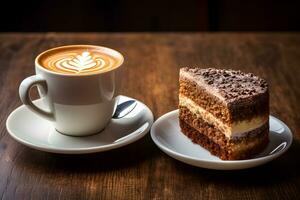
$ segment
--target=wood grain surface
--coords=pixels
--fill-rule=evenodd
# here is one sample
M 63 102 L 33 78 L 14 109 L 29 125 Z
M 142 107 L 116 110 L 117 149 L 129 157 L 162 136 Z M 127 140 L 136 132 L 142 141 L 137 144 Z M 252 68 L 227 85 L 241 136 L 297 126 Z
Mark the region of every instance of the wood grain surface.
M 138 34 L 132 33 L 98 34 L 94 33 L 86 34 L 58 33 L 35 34 L 6 33 L 0 35 L 0 199 L 189 199 L 300 199 L 300 103 L 300 35 L 296 33 L 198 33 L 156 34 L 146 33 Z M 270 85 L 270 104 L 271 114 L 286 122 L 294 134 L 294 141 L 289 151 L 276 160 L 257 168 L 235 171 L 219 171 L 197 168 L 184 164 L 169 157 L 158 149 L 152 141 L 149 134 L 140 140 L 125 147 L 107 152 L 87 155 L 60 155 L 33 150 L 18 143 L 9 136 L 5 126 L 6 119 L 10 113 L 21 104 L 18 95 L 18 86 L 25 77 L 34 74 L 34 58 L 41 52 L 49 48 L 67 44 L 85 44 L 104 45 L 118 50 L 124 54 L 126 61 L 119 74 L 122 93 L 140 100 L 147 104 L 153 112 L 156 119 L 165 113 L 177 108 L 178 73 L 180 67 L 189 66 L 231 68 L 255 73 L 267 79 Z

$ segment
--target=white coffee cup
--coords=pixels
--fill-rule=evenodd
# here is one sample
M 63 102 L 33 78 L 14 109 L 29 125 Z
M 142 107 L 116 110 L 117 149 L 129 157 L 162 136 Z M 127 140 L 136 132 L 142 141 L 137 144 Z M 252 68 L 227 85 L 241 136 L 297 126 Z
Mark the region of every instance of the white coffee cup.
M 19 94 L 22 102 L 32 111 L 44 118 L 53 122 L 53 125 L 57 131 L 64 134 L 74 136 L 84 136 L 98 133 L 106 127 L 112 117 L 116 107 L 116 96 L 115 71 L 122 65 L 124 58 L 119 52 L 105 47 L 88 45 L 69 45 L 48 50 L 38 55 L 35 61 L 35 67 L 36 75 L 31 76 L 23 80 L 19 88 Z M 102 49 L 106 53 L 111 54 L 119 60 L 118 64 L 110 69 L 89 74 L 65 74 L 52 71 L 41 66 L 40 58 L 47 52 L 71 47 L 96 48 Z M 41 97 L 50 110 L 43 110 L 35 105 L 30 98 L 30 89 L 37 84 L 40 97 Z

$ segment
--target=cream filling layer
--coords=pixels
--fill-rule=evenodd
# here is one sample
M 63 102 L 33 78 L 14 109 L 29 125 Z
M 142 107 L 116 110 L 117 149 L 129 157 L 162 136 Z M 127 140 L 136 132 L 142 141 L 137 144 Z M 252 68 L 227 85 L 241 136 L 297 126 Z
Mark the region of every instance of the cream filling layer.
M 265 117 L 260 117 L 262 116 L 252 118 L 251 120 L 246 120 L 235 122 L 233 122 L 230 127 L 229 125 L 223 123 L 220 119 L 216 118 L 215 116 L 198 105 L 192 100 L 189 98 L 183 95 L 179 95 L 179 105 L 186 107 L 193 113 L 198 117 L 202 119 L 206 122 L 213 125 L 217 128 L 224 133 L 227 138 L 238 137 L 244 136 L 243 135 L 243 133 L 253 130 L 260 127 L 261 126 L 267 122 L 269 116 Z

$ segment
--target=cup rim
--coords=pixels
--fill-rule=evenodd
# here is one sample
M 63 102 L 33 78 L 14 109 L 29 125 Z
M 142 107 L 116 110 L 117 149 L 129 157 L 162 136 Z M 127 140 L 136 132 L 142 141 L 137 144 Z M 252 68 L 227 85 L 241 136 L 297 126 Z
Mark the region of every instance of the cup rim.
M 85 76 L 85 77 L 89 76 L 93 76 L 108 73 L 114 71 L 119 68 L 121 67 L 124 62 L 124 56 L 118 51 L 104 46 L 96 45 L 85 45 L 77 44 L 75 45 L 65 45 L 52 48 L 51 48 L 40 53 L 35 59 L 35 66 L 36 66 L 43 71 L 49 73 L 56 75 L 62 76 L 75 77 Z M 66 48 L 71 47 L 83 47 L 81 46 L 86 47 L 99 48 L 114 52 L 115 53 L 120 57 L 120 62 L 110 70 L 88 74 L 65 74 L 52 71 L 45 68 L 39 63 L 39 58 L 45 54 L 49 52 L 54 50 Z

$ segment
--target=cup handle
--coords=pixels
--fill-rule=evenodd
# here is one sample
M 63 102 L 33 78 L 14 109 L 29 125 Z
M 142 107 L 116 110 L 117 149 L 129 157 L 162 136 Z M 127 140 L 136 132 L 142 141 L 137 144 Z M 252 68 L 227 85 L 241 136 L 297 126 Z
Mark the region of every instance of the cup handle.
M 39 75 L 35 75 L 28 77 L 21 82 L 19 89 L 19 95 L 21 100 L 23 104 L 29 108 L 30 110 L 43 117 L 47 119 L 52 121 L 54 120 L 54 116 L 53 112 L 46 111 L 36 106 L 32 101 L 30 97 L 30 91 L 33 86 L 37 85 L 43 88 L 46 94 L 47 92 L 47 84 L 45 79 Z

